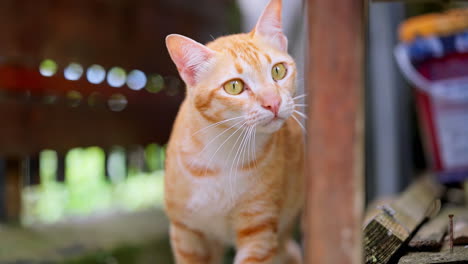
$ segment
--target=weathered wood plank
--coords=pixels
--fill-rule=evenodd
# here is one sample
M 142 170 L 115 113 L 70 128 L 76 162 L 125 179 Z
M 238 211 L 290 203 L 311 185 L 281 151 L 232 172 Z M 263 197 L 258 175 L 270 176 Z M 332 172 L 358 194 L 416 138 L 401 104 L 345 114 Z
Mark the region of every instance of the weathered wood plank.
M 311 0 L 308 5 L 309 44 L 307 69 L 308 117 L 308 139 L 306 168 L 308 183 L 306 234 L 306 263 L 335 264 L 355 264 L 362 263 L 362 253 L 361 228 L 363 213 L 363 155 L 364 133 L 363 129 L 364 63 L 364 50 L 366 5 L 367 1 L 345 1 Z
M 402 257 L 398 262 L 398 264 L 459 264 L 468 263 L 468 248 L 463 247 L 459 246 L 454 248 L 454 252 L 452 253 L 447 249 L 440 252 L 419 252 L 411 253 Z
M 468 208 L 455 208 L 450 210 L 450 213 L 454 215 L 454 224 L 453 228 L 454 240 L 454 245 L 468 245 Z
M 372 264 L 386 264 L 395 253 L 426 218 L 430 214 L 435 202 L 440 197 L 442 190 L 437 186 L 425 178 L 414 183 L 393 202 L 378 208 L 372 219 L 367 220 L 364 226 L 364 245 L 365 263 Z
M 448 215 L 450 214 L 450 210 L 444 208 L 438 215 L 420 228 L 415 235 L 410 241 L 408 245 L 412 249 L 416 251 L 432 251 L 439 250 L 442 246 L 443 240 L 448 229 Z

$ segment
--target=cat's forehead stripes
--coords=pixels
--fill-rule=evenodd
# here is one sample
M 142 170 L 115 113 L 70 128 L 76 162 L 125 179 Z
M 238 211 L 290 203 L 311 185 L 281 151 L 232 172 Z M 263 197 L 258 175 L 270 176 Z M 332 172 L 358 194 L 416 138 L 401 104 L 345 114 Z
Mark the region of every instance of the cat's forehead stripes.
M 268 62 L 269 63 L 273 62 L 272 61 L 270 56 L 266 53 L 264 53 L 264 55 L 266 59 Z
M 254 67 L 258 67 L 265 61 L 271 64 L 272 60 L 271 57 L 265 52 L 260 49 L 254 42 L 251 35 L 247 34 L 239 34 L 226 37 L 222 37 L 208 44 L 207 46 L 224 54 L 229 54 L 235 61 L 236 65 L 236 70 L 240 73 L 244 71 L 240 66 L 244 63 L 248 65 L 252 65 Z
M 241 65 L 237 62 L 235 63 L 235 67 L 238 73 L 241 74 L 243 73 L 243 69 Z
M 246 43 L 242 43 L 236 47 L 239 51 L 240 58 L 247 64 L 257 66 L 261 64 L 260 58 L 259 58 L 258 54 L 259 50 L 258 49 L 254 44 Z

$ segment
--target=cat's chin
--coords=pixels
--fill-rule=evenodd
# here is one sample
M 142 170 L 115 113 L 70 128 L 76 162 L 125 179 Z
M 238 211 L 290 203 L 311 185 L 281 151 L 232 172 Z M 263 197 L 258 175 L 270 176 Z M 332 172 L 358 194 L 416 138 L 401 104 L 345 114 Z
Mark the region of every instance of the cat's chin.
M 257 126 L 257 130 L 258 132 L 267 133 L 273 133 L 279 130 L 283 125 L 285 120 L 281 118 L 274 118 L 269 121 Z

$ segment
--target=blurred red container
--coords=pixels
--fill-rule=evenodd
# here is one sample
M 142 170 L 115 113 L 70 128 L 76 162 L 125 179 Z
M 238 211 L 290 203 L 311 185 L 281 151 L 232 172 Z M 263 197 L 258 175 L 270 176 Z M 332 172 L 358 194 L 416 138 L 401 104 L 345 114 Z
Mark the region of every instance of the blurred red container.
M 403 24 L 400 29 L 400 37 L 404 42 L 399 44 L 395 50 L 395 55 L 400 68 L 407 79 L 416 87 L 415 91 L 418 113 L 421 124 L 423 139 L 426 151 L 431 159 L 431 167 L 438 175 L 441 182 L 456 182 L 468 179 L 468 30 L 468 22 L 462 28 L 459 22 L 451 32 L 449 28 L 451 24 L 441 23 L 449 19 L 453 20 L 453 14 L 464 14 L 463 21 L 468 21 L 468 14 L 465 9 L 464 12 L 450 12 L 445 16 L 432 14 L 425 17 L 419 17 L 417 23 Z M 404 28 L 410 24 L 414 37 L 407 39 L 411 34 Z M 418 34 L 418 24 L 424 29 L 425 37 L 419 37 L 423 34 Z M 403 31 L 406 35 L 402 37 Z

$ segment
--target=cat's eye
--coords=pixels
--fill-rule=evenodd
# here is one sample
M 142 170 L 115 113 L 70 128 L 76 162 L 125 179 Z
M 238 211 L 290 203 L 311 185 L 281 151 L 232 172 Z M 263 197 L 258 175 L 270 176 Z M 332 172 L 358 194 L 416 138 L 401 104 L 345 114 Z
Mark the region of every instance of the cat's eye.
M 223 85 L 225 91 L 229 94 L 233 95 L 237 95 L 243 92 L 244 90 L 244 84 L 242 80 L 238 79 L 234 79 L 227 82 Z
M 272 69 L 271 72 L 273 80 L 277 81 L 282 79 L 286 76 L 287 70 L 284 64 L 282 63 L 277 63 L 279 64 L 275 64 Z

